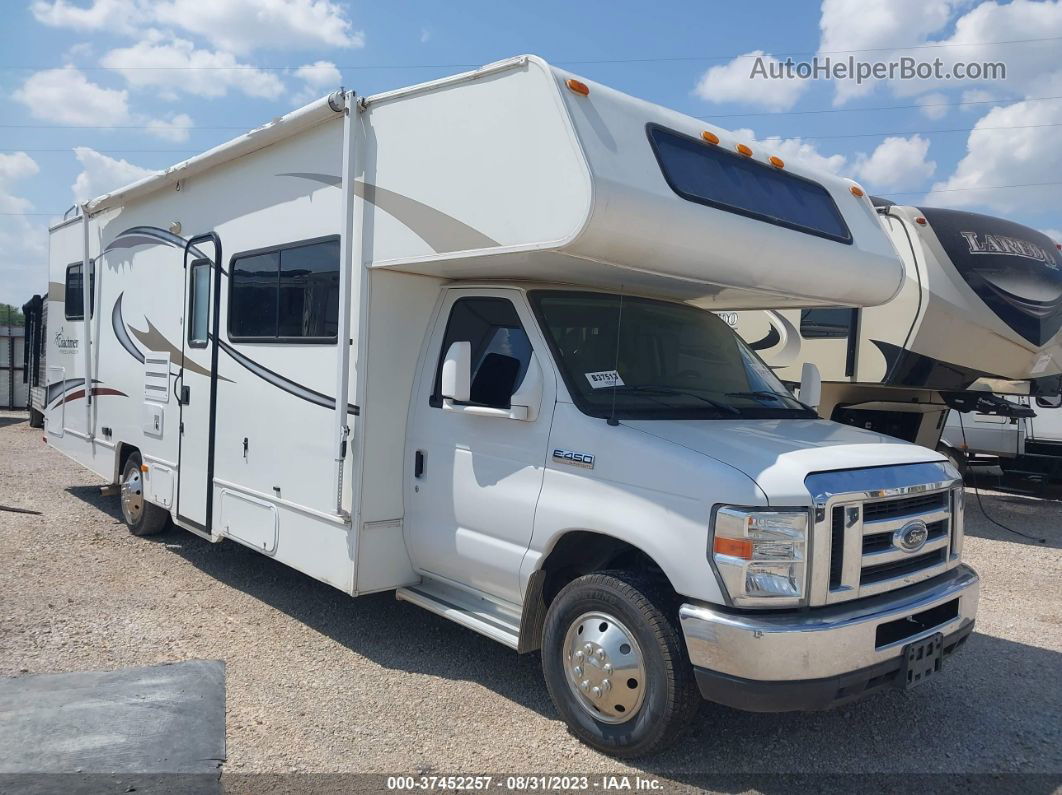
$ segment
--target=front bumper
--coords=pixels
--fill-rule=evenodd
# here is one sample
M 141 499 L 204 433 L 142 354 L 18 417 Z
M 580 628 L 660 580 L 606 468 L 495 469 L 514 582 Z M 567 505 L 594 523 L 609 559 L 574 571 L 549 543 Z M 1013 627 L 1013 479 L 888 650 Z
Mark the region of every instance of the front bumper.
M 944 574 L 914 586 L 849 603 L 801 611 L 768 613 L 740 611 L 702 604 L 684 604 L 680 610 L 680 621 L 702 695 L 707 699 L 742 709 L 766 712 L 827 709 L 895 683 L 903 662 L 903 646 L 942 632 L 945 656 L 959 649 L 973 629 L 979 592 L 979 578 L 972 568 L 961 565 Z

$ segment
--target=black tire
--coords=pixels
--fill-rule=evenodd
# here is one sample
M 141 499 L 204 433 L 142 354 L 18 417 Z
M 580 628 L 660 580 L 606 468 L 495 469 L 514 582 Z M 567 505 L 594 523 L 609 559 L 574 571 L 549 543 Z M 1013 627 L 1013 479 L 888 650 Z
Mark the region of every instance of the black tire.
M 693 720 L 701 701 L 678 622 L 678 600 L 666 584 L 628 571 L 610 570 L 579 577 L 561 590 L 550 606 L 545 621 L 542 650 L 543 673 L 553 702 L 574 736 L 594 749 L 616 757 L 631 758 L 655 753 L 674 742 Z M 632 634 L 641 653 L 646 678 L 640 706 L 626 722 L 612 723 L 594 718 L 585 698 L 580 698 L 568 678 L 569 664 L 566 643 L 568 633 L 586 613 L 599 613 L 614 616 Z
M 29 426 L 35 428 L 44 428 L 44 414 L 33 408 L 29 408 Z
M 123 469 L 120 485 L 120 498 L 123 517 L 131 534 L 135 536 L 151 536 L 162 532 L 167 528 L 170 517 L 166 510 L 145 500 L 143 494 L 143 485 L 141 468 L 142 460 L 139 452 L 133 452 L 129 456 Z

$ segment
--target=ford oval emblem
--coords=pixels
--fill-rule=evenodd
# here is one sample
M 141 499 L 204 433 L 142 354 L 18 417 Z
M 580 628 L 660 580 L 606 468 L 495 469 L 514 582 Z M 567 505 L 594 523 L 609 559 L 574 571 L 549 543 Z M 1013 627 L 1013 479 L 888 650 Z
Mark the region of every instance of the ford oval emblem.
M 910 554 L 916 552 L 924 546 L 928 538 L 928 528 L 925 522 L 921 520 L 915 520 L 905 524 L 893 534 L 893 545 Z

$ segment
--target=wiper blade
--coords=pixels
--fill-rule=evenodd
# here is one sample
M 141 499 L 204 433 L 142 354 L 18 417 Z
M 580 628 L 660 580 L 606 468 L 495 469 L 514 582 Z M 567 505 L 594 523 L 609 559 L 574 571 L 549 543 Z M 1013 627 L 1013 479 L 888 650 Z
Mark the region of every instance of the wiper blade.
M 791 401 L 810 411 L 815 410 L 803 403 L 798 399 L 791 395 L 786 393 L 780 393 L 764 390 L 753 390 L 749 391 L 728 392 L 724 394 L 729 397 L 746 397 L 763 398 L 777 400 L 786 400 Z
M 651 385 L 624 385 L 613 388 L 634 392 L 643 392 L 649 394 L 680 396 L 690 397 L 701 401 L 719 410 L 738 415 L 742 414 L 739 408 L 690 391 L 665 386 Z

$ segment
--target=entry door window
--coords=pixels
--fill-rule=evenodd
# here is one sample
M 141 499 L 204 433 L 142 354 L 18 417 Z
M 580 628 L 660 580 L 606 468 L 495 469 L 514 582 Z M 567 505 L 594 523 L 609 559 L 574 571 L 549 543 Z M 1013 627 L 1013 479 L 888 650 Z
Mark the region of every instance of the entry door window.
M 206 347 L 208 340 L 209 301 L 210 285 L 210 271 L 211 263 L 206 260 L 200 260 L 193 263 L 191 267 L 191 277 L 189 311 L 189 323 L 188 342 L 191 347 Z
M 452 307 L 438 361 L 434 387 L 430 402 L 432 406 L 442 407 L 441 384 L 442 361 L 453 342 L 466 341 L 471 343 L 471 373 L 470 404 L 495 408 L 509 409 L 511 397 L 522 382 L 530 361 L 532 346 L 511 301 L 501 298 L 476 297 L 459 299 Z

